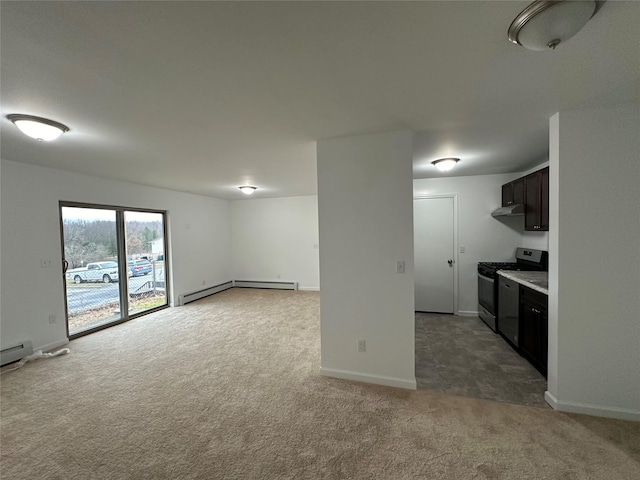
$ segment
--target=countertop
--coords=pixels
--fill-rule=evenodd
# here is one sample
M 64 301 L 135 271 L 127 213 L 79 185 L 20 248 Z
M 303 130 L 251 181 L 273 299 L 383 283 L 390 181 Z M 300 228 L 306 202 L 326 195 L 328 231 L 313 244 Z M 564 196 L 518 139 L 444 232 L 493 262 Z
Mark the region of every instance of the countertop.
M 498 274 L 506 278 L 513 280 L 520 284 L 542 293 L 548 296 L 548 272 L 534 271 L 517 271 L 499 270 Z

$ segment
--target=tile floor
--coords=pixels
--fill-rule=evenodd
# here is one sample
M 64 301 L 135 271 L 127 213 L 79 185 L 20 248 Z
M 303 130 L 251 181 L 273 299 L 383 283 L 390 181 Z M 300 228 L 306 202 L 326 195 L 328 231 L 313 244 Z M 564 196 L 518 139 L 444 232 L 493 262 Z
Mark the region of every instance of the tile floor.
M 430 390 L 462 396 L 480 398 L 533 406 L 548 407 L 544 399 L 544 394 L 547 384 L 546 379 L 511 347 L 500 335 L 493 332 L 477 317 L 463 317 L 450 315 L 423 313 L 416 313 L 416 353 L 415 358 L 418 389 Z

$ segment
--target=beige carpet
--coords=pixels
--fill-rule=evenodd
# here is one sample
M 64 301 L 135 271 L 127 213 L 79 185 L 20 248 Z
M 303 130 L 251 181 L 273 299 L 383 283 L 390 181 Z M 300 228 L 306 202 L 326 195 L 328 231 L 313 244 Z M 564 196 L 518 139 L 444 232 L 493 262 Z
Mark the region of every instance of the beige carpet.
M 234 289 L 184 307 L 167 310 L 70 342 L 72 354 L 34 362 L 1 376 L 1 475 L 3 479 L 318 479 L 640 479 L 640 424 L 558 413 L 552 410 L 437 394 L 425 391 L 408 391 L 327 378 L 319 376 L 319 298 L 317 293 Z

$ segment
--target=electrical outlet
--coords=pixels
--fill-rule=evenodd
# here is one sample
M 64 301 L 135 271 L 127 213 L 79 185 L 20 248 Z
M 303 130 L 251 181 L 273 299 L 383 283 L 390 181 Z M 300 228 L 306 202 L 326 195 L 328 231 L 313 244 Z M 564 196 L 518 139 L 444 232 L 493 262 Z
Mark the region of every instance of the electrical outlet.
M 396 261 L 396 273 L 401 274 L 405 273 L 405 262 L 403 261 Z
M 41 259 L 41 268 L 49 268 L 53 267 L 53 260 L 49 259 Z
M 358 352 L 365 352 L 366 350 L 366 344 L 364 339 L 358 339 L 357 342 L 357 348 Z
M 465 253 L 466 247 L 464 246 L 460 246 L 459 249 L 459 253 Z

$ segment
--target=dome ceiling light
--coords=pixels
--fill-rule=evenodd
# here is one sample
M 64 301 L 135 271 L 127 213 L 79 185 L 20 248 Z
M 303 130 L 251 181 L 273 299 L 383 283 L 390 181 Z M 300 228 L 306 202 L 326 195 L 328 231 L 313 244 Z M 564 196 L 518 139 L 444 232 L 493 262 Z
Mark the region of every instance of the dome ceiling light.
M 19 114 L 11 114 L 6 117 L 13 123 L 26 135 L 39 141 L 51 141 L 56 139 L 63 133 L 69 131 L 68 127 L 58 122 L 44 118 L 29 115 Z
M 442 158 L 431 162 L 438 170 L 443 171 L 448 171 L 455 167 L 455 165 L 461 160 L 458 158 Z
M 531 50 L 540 51 L 554 49 L 561 43 L 568 40 L 580 31 L 594 14 L 597 6 L 595 0 L 536 0 L 524 9 L 511 24 L 508 30 L 508 39 L 512 42 Z
M 244 194 L 249 195 L 253 194 L 256 189 L 257 191 L 257 187 L 253 186 L 241 186 L 239 187 L 238 187 Z

